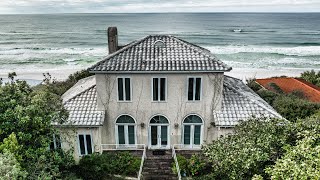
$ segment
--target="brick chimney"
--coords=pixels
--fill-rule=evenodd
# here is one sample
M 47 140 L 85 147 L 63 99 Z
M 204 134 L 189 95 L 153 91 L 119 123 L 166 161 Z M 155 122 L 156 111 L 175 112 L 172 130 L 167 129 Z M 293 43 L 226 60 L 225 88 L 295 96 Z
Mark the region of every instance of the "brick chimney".
M 108 44 L 109 54 L 111 54 L 115 52 L 119 49 L 118 42 L 118 38 L 117 27 L 108 27 Z

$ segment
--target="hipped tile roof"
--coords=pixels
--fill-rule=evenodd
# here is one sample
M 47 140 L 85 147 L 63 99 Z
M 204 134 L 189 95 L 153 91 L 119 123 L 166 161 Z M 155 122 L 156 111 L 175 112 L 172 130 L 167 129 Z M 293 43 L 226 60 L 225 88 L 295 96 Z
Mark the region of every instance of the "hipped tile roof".
M 150 35 L 140 40 L 132 43 L 110 55 L 90 68 L 89 71 L 93 73 L 106 73 L 129 72 L 133 73 L 152 72 L 168 72 L 166 73 L 175 72 L 221 72 L 230 71 L 232 68 L 223 63 L 207 50 L 198 46 L 182 40 L 170 35 Z M 163 47 L 156 46 L 155 43 L 160 41 L 160 40 L 164 43 Z
M 246 85 L 242 81 L 238 79 L 227 76 L 224 76 L 223 91 L 222 107 L 220 111 L 214 112 L 214 121 L 216 126 L 231 127 L 237 125 L 241 120 L 245 120 L 252 117 L 263 117 L 278 118 L 282 118 L 272 107 L 254 92 Z

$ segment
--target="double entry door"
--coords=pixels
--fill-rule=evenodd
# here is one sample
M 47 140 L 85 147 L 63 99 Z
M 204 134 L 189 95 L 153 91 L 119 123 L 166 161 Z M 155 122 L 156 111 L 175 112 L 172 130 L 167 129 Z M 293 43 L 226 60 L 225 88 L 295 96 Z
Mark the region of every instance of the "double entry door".
M 149 130 L 149 147 L 152 149 L 168 149 L 170 148 L 169 143 L 169 126 L 167 125 L 150 125 Z

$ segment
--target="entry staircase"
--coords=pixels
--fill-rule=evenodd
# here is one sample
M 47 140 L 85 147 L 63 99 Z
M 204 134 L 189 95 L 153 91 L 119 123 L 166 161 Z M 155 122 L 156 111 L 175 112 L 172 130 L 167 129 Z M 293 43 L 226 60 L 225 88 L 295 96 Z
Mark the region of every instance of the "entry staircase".
M 147 159 L 146 157 L 144 164 L 142 174 L 142 178 L 140 179 L 147 180 L 178 180 L 178 176 L 172 172 L 172 164 L 174 161 L 172 157 L 172 153 L 171 150 L 148 150 L 146 154 Z

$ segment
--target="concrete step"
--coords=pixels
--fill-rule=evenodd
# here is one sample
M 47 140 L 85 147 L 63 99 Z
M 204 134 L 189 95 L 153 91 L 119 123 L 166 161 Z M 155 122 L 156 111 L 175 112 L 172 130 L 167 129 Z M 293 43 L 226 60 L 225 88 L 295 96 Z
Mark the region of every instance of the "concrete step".
M 165 155 L 163 156 L 147 156 L 147 159 L 151 159 L 153 160 L 160 159 L 158 160 L 165 159 L 172 159 L 172 156 L 170 155 Z
M 171 150 L 148 150 L 147 152 L 146 150 L 146 155 L 149 156 L 159 156 L 168 155 L 172 155 L 172 154 Z
M 172 172 L 171 165 L 173 161 L 172 156 L 172 154 L 170 150 L 148 150 L 146 156 L 147 154 L 147 157 L 144 164 L 142 175 L 144 180 L 175 180 L 177 179 L 177 175 L 176 175 Z
M 166 162 L 160 162 L 150 161 L 146 161 L 144 165 L 144 167 L 170 167 L 172 163 L 172 161 Z
M 159 167 L 157 166 L 150 167 L 152 166 L 147 166 L 149 167 L 144 167 L 143 170 L 145 171 L 149 171 L 164 170 L 169 170 L 167 169 L 171 170 L 171 167 L 165 166 L 160 167 L 162 166 Z
M 143 173 L 145 175 L 174 175 L 174 174 L 171 169 L 165 169 L 167 170 L 159 169 L 157 170 L 150 170 L 152 171 L 148 170 L 144 170 Z

